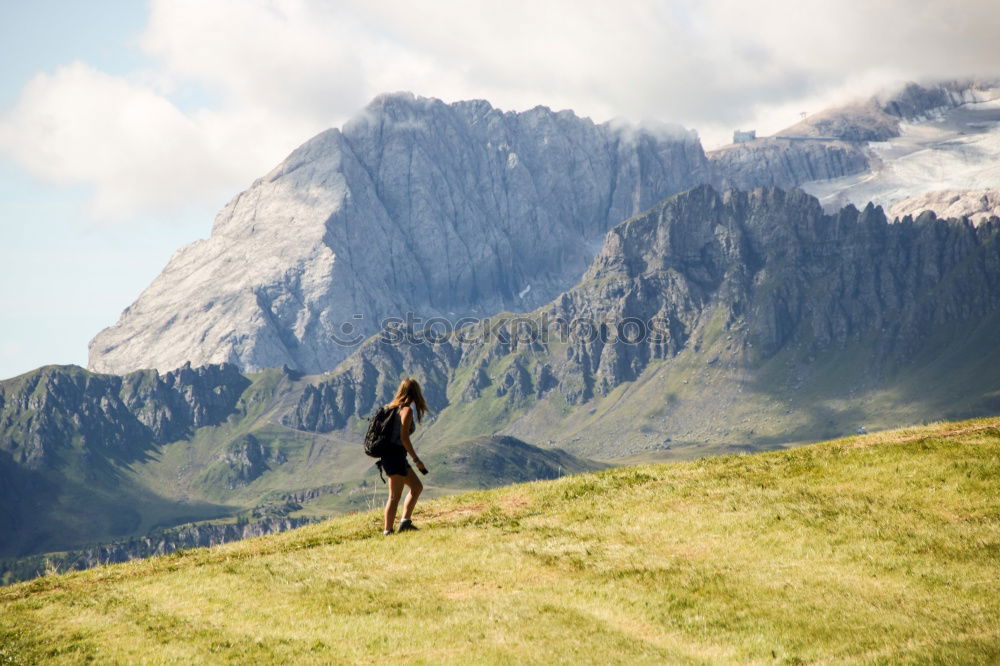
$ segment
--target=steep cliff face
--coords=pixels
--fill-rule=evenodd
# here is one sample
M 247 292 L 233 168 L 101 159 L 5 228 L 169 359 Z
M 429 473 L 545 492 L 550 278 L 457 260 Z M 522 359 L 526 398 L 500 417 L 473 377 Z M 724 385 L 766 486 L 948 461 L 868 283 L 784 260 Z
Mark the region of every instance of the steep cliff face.
M 745 331 L 745 341 L 761 357 L 770 357 L 793 341 L 816 349 L 848 345 L 876 333 L 883 343 L 921 347 L 924 333 L 941 324 L 984 317 L 1000 306 L 1000 250 L 993 242 L 1000 225 L 995 221 L 978 230 L 966 222 L 938 220 L 931 216 L 891 224 L 881 210 L 870 205 L 861 211 L 849 206 L 832 215 L 824 214 L 816 199 L 796 189 L 786 193 L 776 189 L 721 194 L 702 186 L 614 229 L 581 285 L 569 294 L 582 305 L 566 309 L 567 315 L 583 311 L 583 304 L 604 303 L 612 319 L 661 315 L 690 331 L 692 317 L 707 311 L 724 312 L 727 328 Z M 642 299 L 631 295 L 644 293 L 653 295 Z
M 247 370 L 285 366 L 308 372 L 329 371 L 350 352 L 351 346 L 377 330 L 380 320 L 412 312 L 423 318 L 533 309 L 573 284 L 584 271 L 605 230 L 670 194 L 712 179 L 710 166 L 694 133 L 670 126 L 596 125 L 587 119 L 541 107 L 522 113 L 504 113 L 481 101 L 447 104 L 406 94 L 381 96 L 340 130 L 329 130 L 312 139 L 227 205 L 217 218 L 210 238 L 181 248 L 161 274 L 113 326 L 101 332 L 90 344 L 90 368 L 106 372 L 124 372 L 147 366 L 167 370 L 185 363 L 231 362 Z
M 898 90 L 876 98 L 876 103 L 885 114 L 902 120 L 915 121 L 927 118 L 933 114 L 965 105 L 979 103 L 992 98 L 992 92 L 1000 86 L 1000 79 L 965 79 L 919 84 L 909 81 Z
M 812 181 L 833 179 L 867 171 L 869 167 L 869 157 L 862 146 L 842 141 L 806 141 L 771 138 L 763 138 L 751 142 L 732 145 L 710 152 L 709 157 L 718 175 L 716 180 L 723 188 L 750 189 L 761 187 L 777 187 L 786 188 Z
M 721 194 L 706 185 L 675 197 L 609 232 L 602 249 L 580 284 L 520 322 L 513 317 L 473 326 L 438 342 L 395 343 L 388 335 L 372 340 L 336 372 L 304 390 L 296 407 L 285 412 L 284 421 L 295 428 L 325 430 L 343 427 L 389 397 L 395 381 L 405 373 L 423 377 L 432 409 L 442 413 L 434 428 L 446 433 L 455 415 L 500 414 L 492 423 L 524 435 L 527 421 L 552 418 L 551 412 L 539 411 L 538 402 L 572 406 L 598 403 L 625 383 L 642 381 L 650 367 L 667 367 L 683 352 L 699 367 L 725 366 L 745 378 L 730 384 L 738 389 L 751 375 L 785 352 L 802 360 L 858 348 L 879 382 L 915 358 L 953 353 L 952 341 L 933 335 L 942 330 L 976 329 L 1000 310 L 1000 219 L 974 227 L 966 222 L 936 220 L 932 215 L 890 223 L 880 208 L 845 208 L 833 215 L 825 214 L 816 199 L 801 192 L 772 189 Z M 691 408 L 712 411 L 714 395 L 706 394 Z M 829 391 L 849 390 L 854 380 L 843 379 Z M 801 367 L 788 366 L 781 381 L 801 373 Z M 602 444 L 589 441 L 586 454 L 597 455 Z M 559 323 L 542 337 L 541 322 Z M 981 354 L 996 354 L 996 341 Z M 522 407 L 537 412 L 535 417 L 523 416 Z M 560 429 L 532 427 L 535 434 Z M 559 332 L 566 323 L 577 330 Z M 825 378 L 810 370 L 816 383 Z M 663 402 L 644 407 L 665 409 Z

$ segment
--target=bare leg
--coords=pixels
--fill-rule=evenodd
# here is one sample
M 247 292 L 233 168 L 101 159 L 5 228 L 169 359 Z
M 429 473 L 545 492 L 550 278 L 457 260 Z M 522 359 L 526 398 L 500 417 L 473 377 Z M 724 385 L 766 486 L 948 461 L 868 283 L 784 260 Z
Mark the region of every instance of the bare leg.
M 406 477 L 401 477 L 408 488 L 408 493 L 404 506 L 403 519 L 410 519 L 418 499 L 423 489 L 423 484 L 417 476 L 415 471 L 411 468 Z
M 392 530 L 395 521 L 395 517 L 398 505 L 403 489 L 407 477 L 400 475 L 388 475 L 388 486 L 389 494 L 384 513 L 384 530 Z M 413 474 L 411 469 L 410 475 Z

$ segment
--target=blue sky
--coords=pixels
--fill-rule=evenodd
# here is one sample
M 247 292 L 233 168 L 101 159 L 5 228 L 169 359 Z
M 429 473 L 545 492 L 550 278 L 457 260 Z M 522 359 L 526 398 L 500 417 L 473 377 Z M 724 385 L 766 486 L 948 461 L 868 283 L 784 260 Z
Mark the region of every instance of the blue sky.
M 450 101 L 480 97 L 503 109 L 520 110 L 543 104 L 603 121 L 657 119 L 697 129 L 709 147 L 723 143 L 736 126 L 770 133 L 795 122 L 801 109 L 818 110 L 911 79 L 998 75 L 1000 12 L 994 0 L 966 0 L 958 13 L 950 1 L 869 0 L 618 0 L 485 1 L 325 0 L 35 0 L 27 2 L 0 1 L 0 362 L 0 379 L 51 363 L 87 364 L 87 343 L 100 329 L 111 324 L 160 271 L 178 246 L 209 235 L 214 214 L 233 196 L 315 133 L 344 122 L 378 93 L 405 90 Z
M 49 363 L 86 365 L 86 346 L 90 336 L 116 320 L 119 314 L 158 273 L 176 247 L 209 233 L 213 210 L 209 205 L 172 219 L 135 219 L 129 224 L 107 225 L 87 218 L 85 211 L 90 188 L 85 185 L 65 186 L 48 183 L 20 169 L 10 157 L 0 155 L 0 340 L 0 378 L 10 377 Z M 148 19 L 148 8 L 143 2 L 127 1 L 56 2 L 52 0 L 4 3 L 0 25 L 0 43 L 4 44 L 5 57 L 0 60 L 0 109 L 14 104 L 23 85 L 35 74 L 80 59 L 111 73 L 125 73 L 139 68 L 145 59 L 133 44 Z
M 136 67 L 141 59 L 140 53 L 128 43 L 136 38 L 148 19 L 148 8 L 145 3 L 131 0 L 90 0 L 86 2 L 70 2 L 51 0 L 35 0 L 24 2 L 6 0 L 3 4 L 3 20 L 0 24 L 0 42 L 4 45 L 5 57 L 0 60 L 0 105 L 5 107 L 13 104 L 22 85 L 37 72 L 48 70 L 76 59 L 83 59 L 111 73 L 124 73 Z

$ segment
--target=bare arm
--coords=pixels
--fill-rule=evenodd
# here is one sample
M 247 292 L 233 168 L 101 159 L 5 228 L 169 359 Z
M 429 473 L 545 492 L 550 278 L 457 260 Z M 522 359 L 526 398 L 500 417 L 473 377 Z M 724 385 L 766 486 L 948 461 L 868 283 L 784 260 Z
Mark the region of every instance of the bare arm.
M 421 472 L 426 474 L 426 468 L 423 463 L 417 455 L 410 440 L 410 433 L 413 416 L 411 407 L 403 407 L 400 411 L 401 424 L 400 437 L 403 446 L 417 467 Z

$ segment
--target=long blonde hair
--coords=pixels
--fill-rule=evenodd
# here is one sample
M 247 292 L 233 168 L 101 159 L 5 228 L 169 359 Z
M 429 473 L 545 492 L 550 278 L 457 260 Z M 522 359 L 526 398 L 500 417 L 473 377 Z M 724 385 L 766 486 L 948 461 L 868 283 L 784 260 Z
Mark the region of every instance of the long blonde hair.
M 386 406 L 390 408 L 407 406 L 411 404 L 416 407 L 418 422 L 422 422 L 422 418 L 425 413 L 429 411 L 419 383 L 415 378 L 408 377 L 401 382 L 392 401 Z

